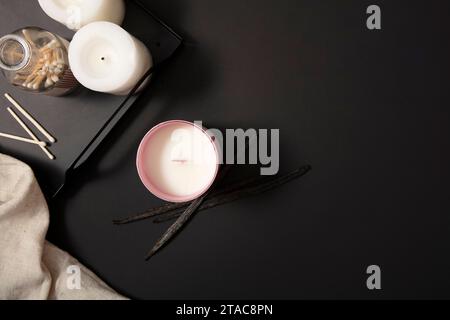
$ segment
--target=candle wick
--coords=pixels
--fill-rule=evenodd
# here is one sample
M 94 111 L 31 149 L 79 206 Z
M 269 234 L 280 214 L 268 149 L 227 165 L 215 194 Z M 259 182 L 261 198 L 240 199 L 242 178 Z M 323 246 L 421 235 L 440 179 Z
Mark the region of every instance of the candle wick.
M 101 60 L 104 61 L 105 59 L 105 57 L 101 57 Z
M 175 159 L 171 161 L 183 164 L 189 161 L 185 160 L 179 159 Z

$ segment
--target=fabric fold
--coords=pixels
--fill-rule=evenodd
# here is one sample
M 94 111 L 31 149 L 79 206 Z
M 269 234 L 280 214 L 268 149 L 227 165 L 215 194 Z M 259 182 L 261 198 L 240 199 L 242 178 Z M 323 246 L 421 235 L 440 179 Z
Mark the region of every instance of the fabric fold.
M 85 300 L 100 299 L 126 299 L 109 287 L 94 274 L 67 253 L 54 246 L 45 240 L 49 224 L 49 210 L 44 197 L 31 169 L 24 163 L 5 155 L 0 154 L 0 299 L 30 299 L 34 300 L 53 299 Z M 75 279 L 79 279 L 79 285 L 70 285 Z M 70 272 L 73 268 L 74 273 Z

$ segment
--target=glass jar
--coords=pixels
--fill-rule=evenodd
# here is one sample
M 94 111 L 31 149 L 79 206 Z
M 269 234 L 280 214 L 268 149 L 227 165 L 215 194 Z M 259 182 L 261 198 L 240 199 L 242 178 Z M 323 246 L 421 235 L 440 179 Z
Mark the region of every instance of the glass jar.
M 0 67 L 7 80 L 12 84 L 30 92 L 58 96 L 64 95 L 72 91 L 78 84 L 70 69 L 68 59 L 68 41 L 48 31 L 34 27 L 27 27 L 0 38 Z

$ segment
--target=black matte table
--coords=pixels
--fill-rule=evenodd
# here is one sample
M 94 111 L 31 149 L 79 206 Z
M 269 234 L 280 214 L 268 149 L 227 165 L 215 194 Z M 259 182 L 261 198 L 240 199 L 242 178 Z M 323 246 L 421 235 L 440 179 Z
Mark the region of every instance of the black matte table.
M 449 191 L 450 169 L 449 48 L 448 1 L 375 1 L 382 9 L 382 30 L 371 31 L 366 28 L 366 8 L 373 3 L 368 1 L 235 0 L 231 1 L 187 0 L 145 0 L 146 4 L 186 39 L 185 45 L 170 64 L 154 80 L 151 86 L 59 198 L 52 204 L 49 240 L 71 253 L 120 292 L 132 298 L 147 299 L 282 298 L 450 298 L 450 231 L 450 202 Z M 301 179 L 270 193 L 219 207 L 199 214 L 173 243 L 148 262 L 144 262 L 144 255 L 169 225 L 146 221 L 119 227 L 112 225 L 113 219 L 142 211 L 162 203 L 146 191 L 136 174 L 135 157 L 140 138 L 155 124 L 170 119 L 201 120 L 210 128 L 279 128 L 281 132 L 281 171 L 285 172 L 308 162 L 314 170 Z M 382 272 L 382 291 L 369 291 L 366 286 L 366 267 L 373 264 L 380 265 Z M 246 173 L 253 168 L 238 168 Z

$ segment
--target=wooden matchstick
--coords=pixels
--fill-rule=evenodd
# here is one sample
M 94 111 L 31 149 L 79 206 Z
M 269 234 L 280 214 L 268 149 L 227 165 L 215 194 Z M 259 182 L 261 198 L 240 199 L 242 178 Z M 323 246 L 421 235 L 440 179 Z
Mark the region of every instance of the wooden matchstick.
M 9 134 L 1 133 L 0 132 L 0 137 L 1 137 L 13 140 L 24 142 L 31 144 L 34 144 L 45 147 L 47 145 L 46 143 L 42 141 L 38 141 L 38 142 L 33 140 L 17 136 Z
M 28 127 L 19 117 L 9 106 L 7 109 L 8 111 L 19 124 L 28 134 L 35 142 L 40 142 L 38 138 L 36 136 Z M 54 160 L 55 158 L 55 156 L 49 152 L 49 150 L 44 146 L 39 146 L 49 158 L 49 159 Z
M 44 128 L 21 106 L 18 102 L 7 93 L 3 94 L 11 103 L 14 107 L 15 107 L 40 131 L 51 143 L 55 143 L 56 139 Z

